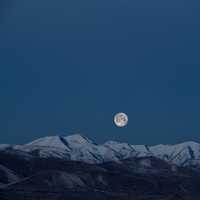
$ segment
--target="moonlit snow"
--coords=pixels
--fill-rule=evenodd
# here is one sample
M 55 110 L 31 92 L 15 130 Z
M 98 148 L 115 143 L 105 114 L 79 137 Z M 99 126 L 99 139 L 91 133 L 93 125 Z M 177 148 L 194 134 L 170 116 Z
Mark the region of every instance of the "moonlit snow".
M 58 136 L 52 136 L 41 138 L 30 143 L 23 145 L 12 146 L 13 149 L 18 149 L 17 153 L 28 153 L 37 152 L 39 157 L 55 157 L 64 159 L 68 160 L 81 161 L 88 163 L 100 163 L 112 161 L 117 162 L 121 162 L 119 160 L 134 157 L 142 157 L 153 156 L 161 159 L 173 164 L 181 166 L 195 165 L 200 167 L 200 144 L 193 142 L 186 142 L 174 145 L 161 145 L 163 144 L 153 146 L 143 145 L 133 145 L 126 143 L 122 143 L 114 141 L 108 141 L 103 144 L 97 144 L 87 138 L 77 134 L 73 135 L 64 137 Z

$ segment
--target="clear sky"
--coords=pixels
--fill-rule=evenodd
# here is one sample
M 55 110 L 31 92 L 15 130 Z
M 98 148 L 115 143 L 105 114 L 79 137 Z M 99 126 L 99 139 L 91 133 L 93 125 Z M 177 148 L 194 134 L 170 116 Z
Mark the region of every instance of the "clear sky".
M 100 143 L 106 140 L 117 140 L 137 144 L 178 143 L 187 140 L 192 140 L 200 142 L 200 7 L 200 0 L 47 0 L 0 0 L 0 143 L 23 143 L 48 135 L 68 135 L 74 133 L 80 133 Z M 113 123 L 113 115 L 121 110 L 129 115 L 129 123 L 127 127 L 122 129 L 116 128 Z

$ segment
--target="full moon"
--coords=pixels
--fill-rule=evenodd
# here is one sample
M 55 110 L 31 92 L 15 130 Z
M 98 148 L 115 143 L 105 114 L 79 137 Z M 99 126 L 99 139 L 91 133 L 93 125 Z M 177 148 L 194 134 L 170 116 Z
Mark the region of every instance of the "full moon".
M 123 127 L 127 125 L 128 123 L 128 116 L 124 113 L 120 112 L 122 113 L 117 113 L 114 117 L 114 123 L 117 125 L 115 126 L 122 127 Z

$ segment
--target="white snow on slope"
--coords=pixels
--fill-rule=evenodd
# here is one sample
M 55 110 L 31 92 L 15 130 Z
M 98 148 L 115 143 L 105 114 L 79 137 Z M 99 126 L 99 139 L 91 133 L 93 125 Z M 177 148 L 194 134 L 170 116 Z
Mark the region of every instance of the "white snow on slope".
M 192 160 L 199 160 L 200 158 L 200 144 L 193 142 L 184 142 L 184 143 L 173 145 L 158 145 L 150 147 L 150 150 L 153 154 L 155 156 L 170 162 L 179 165 L 186 165 Z
M 140 152 L 135 151 L 135 150 L 132 145 L 125 143 L 121 143 L 113 141 L 109 141 L 103 144 L 105 145 L 102 145 L 109 149 L 112 150 L 113 150 L 117 155 L 118 153 L 119 159 L 123 159 L 131 157 L 135 157 Z
M 48 136 L 50 137 L 46 137 L 38 139 L 30 143 L 26 144 L 26 146 L 33 146 L 52 147 L 62 149 L 69 150 L 67 151 L 71 150 L 66 146 L 65 141 L 66 140 L 62 137 L 58 136 Z
M 154 156 L 173 164 L 185 166 L 190 165 L 200 165 L 200 144 L 193 142 L 186 142 L 174 145 L 164 145 L 162 144 L 153 146 L 143 145 L 131 145 L 127 143 L 121 143 L 113 141 L 109 141 L 104 143 L 100 145 L 96 144 L 87 138 L 77 134 L 69 136 L 64 137 L 56 136 L 52 136 L 41 138 L 25 145 L 19 145 L 14 148 L 27 152 L 32 153 L 37 153 L 38 156 L 45 157 L 57 157 L 62 159 L 66 159 L 85 162 L 90 163 L 100 163 L 107 162 L 111 161 L 118 162 L 122 159 L 125 159 L 131 157 L 143 157 Z
M 7 148 L 11 147 L 11 145 L 7 144 L 0 144 L 0 150 L 3 150 Z

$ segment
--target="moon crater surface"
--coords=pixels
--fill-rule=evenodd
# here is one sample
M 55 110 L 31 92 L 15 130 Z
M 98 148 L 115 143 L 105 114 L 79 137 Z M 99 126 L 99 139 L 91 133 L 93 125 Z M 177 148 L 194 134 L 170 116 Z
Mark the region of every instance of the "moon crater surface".
M 125 127 L 128 123 L 128 118 L 127 114 L 126 114 L 122 112 L 118 113 L 114 116 L 114 122 L 117 127 Z

